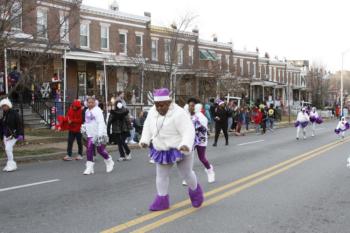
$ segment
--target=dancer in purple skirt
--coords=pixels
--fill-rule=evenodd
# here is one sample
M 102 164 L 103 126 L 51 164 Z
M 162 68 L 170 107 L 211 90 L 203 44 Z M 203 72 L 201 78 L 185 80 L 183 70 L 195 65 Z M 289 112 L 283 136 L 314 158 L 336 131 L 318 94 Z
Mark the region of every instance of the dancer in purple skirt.
M 295 126 L 297 129 L 296 139 L 299 140 L 299 135 L 301 128 L 303 132 L 303 139 L 306 139 L 306 128 L 310 120 L 305 107 L 303 107 L 301 111 L 298 113 L 296 123 L 295 121 Z
M 321 116 L 319 116 L 318 112 L 317 112 L 315 107 L 312 107 L 312 109 L 309 115 L 310 117 L 310 121 L 312 125 L 312 134 L 313 138 L 315 136 L 315 132 L 316 124 L 321 124 L 323 121 Z
M 347 131 L 350 127 L 348 122 L 347 122 L 345 117 L 342 117 L 337 126 L 335 130 L 335 132 L 338 136 L 339 134 L 340 139 L 344 139 L 345 135 L 345 131 Z
M 149 208 L 152 211 L 158 211 L 170 208 L 168 189 L 170 172 L 175 162 L 182 179 L 185 180 L 189 187 L 188 191 L 193 207 L 199 208 L 202 204 L 204 199 L 202 188 L 197 181 L 197 177 L 193 171 L 193 149 L 195 137 L 195 130 L 189 115 L 180 107 L 171 100 L 168 89 L 164 88 L 153 91 L 155 105 L 150 110 L 144 125 L 140 145 L 143 147 L 150 147 L 150 157 L 156 162 L 156 180 L 157 194 L 155 199 Z
M 88 108 L 85 113 L 85 122 L 81 128 L 82 133 L 87 139 L 87 157 L 86 168 L 84 172 L 84 175 L 94 174 L 94 155 L 95 147 L 97 147 L 97 151 L 104 159 L 106 166 L 106 172 L 108 173 L 112 171 L 114 167 L 114 163 L 111 157 L 106 150 L 106 145 L 108 141 L 107 129 L 102 110 L 97 106 L 97 100 L 93 97 L 88 97 L 87 104 Z

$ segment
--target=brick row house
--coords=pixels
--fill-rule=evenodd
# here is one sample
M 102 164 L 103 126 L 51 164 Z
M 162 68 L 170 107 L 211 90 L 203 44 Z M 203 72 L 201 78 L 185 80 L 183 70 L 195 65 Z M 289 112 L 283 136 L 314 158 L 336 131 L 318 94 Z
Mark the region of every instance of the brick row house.
M 108 10 L 83 5 L 78 0 L 52 0 L 40 1 L 31 0 L 27 2 L 32 9 L 22 16 L 20 22 L 12 30 L 15 37 L 25 38 L 29 46 L 21 47 L 9 47 L 6 51 L 6 74 L 16 65 L 22 72 L 28 67 L 35 83 L 51 82 L 53 76 L 66 81 L 66 91 L 64 97 L 69 101 L 89 95 L 95 95 L 106 102 L 119 91 L 125 91 L 128 103 L 148 104 L 148 93 L 155 88 L 167 86 L 172 90 L 174 98 L 182 104 L 190 95 L 205 100 L 211 97 L 235 96 L 252 103 L 258 100 L 277 101 L 283 105 L 294 104 L 294 101 L 309 100 L 306 87 L 307 65 L 293 62 L 281 61 L 260 55 L 259 51 L 240 51 L 233 48 L 233 44 L 218 42 L 217 38 L 207 41 L 199 38 L 199 30 L 185 31 L 179 29 L 174 25 L 167 27 L 152 25 L 151 13 L 146 13 L 141 16 L 121 12 L 115 2 Z M 38 57 L 34 69 L 29 65 L 34 57 Z M 64 89 L 62 81 L 59 88 Z

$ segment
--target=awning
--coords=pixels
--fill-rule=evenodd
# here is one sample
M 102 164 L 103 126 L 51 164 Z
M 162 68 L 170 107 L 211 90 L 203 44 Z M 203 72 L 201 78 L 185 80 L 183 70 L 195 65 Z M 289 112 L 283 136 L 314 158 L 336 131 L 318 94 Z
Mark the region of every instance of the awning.
M 279 84 L 278 83 L 269 81 L 253 81 L 252 83 L 251 81 L 251 86 L 258 86 L 271 87 L 275 87 Z
M 200 60 L 204 60 L 215 61 L 217 60 L 217 57 L 215 52 L 210 50 L 200 49 L 199 53 L 200 57 Z

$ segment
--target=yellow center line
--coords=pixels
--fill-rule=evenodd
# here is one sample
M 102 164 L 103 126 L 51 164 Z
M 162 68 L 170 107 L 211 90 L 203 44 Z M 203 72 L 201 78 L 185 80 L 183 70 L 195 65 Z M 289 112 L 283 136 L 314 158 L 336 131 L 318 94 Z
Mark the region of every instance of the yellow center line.
M 283 167 L 265 175 L 226 192 L 222 194 L 209 199 L 204 202 L 202 208 L 209 206 L 234 195 L 242 191 L 258 184 L 273 177 L 290 169 L 304 162 L 322 154 L 325 152 L 345 143 L 348 141 L 343 141 L 343 142 L 335 144 L 321 151 L 316 152 L 284 167 Z M 190 207 L 179 211 L 169 216 L 163 218 L 153 223 L 149 224 L 134 231 L 131 233 L 143 233 L 148 232 L 157 228 L 163 225 L 174 221 L 180 218 L 200 210 L 195 208 Z
M 333 145 L 339 145 L 339 141 L 336 141 L 325 145 L 318 148 L 302 154 L 268 168 L 252 174 L 220 187 L 214 189 L 210 191 L 205 193 L 205 197 L 207 198 L 211 196 L 241 184 L 272 171 L 286 165 L 303 158 L 311 154 L 315 153 Z M 105 230 L 100 233 L 115 233 L 123 231 L 129 228 L 134 226 L 145 222 L 158 217 L 183 207 L 189 205 L 190 203 L 189 199 L 182 201 L 175 204 L 169 209 L 163 211 L 153 212 L 140 217 L 134 219 L 127 222 Z M 349 141 L 349 138 L 345 140 L 344 139 L 343 143 Z

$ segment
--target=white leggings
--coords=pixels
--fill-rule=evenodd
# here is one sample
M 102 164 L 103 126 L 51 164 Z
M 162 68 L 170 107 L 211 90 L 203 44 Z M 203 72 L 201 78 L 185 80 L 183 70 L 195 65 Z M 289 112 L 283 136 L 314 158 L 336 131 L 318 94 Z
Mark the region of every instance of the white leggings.
M 313 122 L 312 125 L 312 134 L 315 135 L 316 122 Z
M 8 139 L 5 137 L 4 136 L 4 141 L 5 149 L 8 160 L 9 161 L 14 161 L 13 150 L 13 148 L 17 141 L 18 140 L 14 138 L 12 139 Z
M 180 175 L 183 180 L 185 180 L 191 190 L 195 190 L 197 187 L 197 179 L 195 174 L 193 170 L 193 160 L 194 156 L 192 152 L 190 155 L 185 156 L 185 158 L 176 164 Z M 171 164 L 168 165 L 156 164 L 156 171 L 157 173 L 156 178 L 156 182 L 157 192 L 159 196 L 164 196 L 168 195 L 169 179 L 170 172 L 173 165 Z
M 307 127 L 303 128 L 300 126 L 298 126 L 297 129 L 297 133 L 296 137 L 299 138 L 299 135 L 301 128 L 303 132 L 303 136 L 306 136 L 306 128 Z

